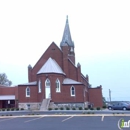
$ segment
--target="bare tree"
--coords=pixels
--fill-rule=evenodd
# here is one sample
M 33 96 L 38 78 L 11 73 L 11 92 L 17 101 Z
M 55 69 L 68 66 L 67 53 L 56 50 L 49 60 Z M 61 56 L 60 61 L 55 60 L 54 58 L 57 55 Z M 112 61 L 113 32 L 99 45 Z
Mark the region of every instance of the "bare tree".
M 0 73 L 0 85 L 11 86 L 12 84 L 13 83 L 9 80 L 8 79 L 6 74 L 4 73 Z

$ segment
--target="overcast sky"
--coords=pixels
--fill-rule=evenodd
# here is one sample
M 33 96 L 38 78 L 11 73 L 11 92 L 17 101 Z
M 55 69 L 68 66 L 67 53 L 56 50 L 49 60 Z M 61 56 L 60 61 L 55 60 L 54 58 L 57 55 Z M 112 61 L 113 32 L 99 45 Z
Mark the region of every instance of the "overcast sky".
M 27 67 L 30 63 L 33 67 L 47 48 L 53 41 L 59 46 L 61 41 L 65 24 L 66 15 L 68 15 L 71 34 L 73 40 L 75 44 L 76 62 L 80 62 L 82 68 L 82 72 L 84 75 L 89 74 L 90 83 L 94 87 L 102 85 L 103 89 L 103 95 L 108 101 L 109 97 L 109 88 L 111 91 L 112 100 L 130 100 L 130 33 L 130 0 L 5 0 L 1 0 L 0 3 L 0 73 L 6 73 L 8 77 L 13 83 L 15 85 L 28 82 L 28 78 Z

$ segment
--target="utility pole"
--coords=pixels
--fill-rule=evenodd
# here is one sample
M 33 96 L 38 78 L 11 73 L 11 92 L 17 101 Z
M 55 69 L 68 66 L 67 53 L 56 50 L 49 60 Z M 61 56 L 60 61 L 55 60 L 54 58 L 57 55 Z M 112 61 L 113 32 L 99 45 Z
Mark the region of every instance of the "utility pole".
M 109 88 L 109 97 L 111 103 L 111 90 Z

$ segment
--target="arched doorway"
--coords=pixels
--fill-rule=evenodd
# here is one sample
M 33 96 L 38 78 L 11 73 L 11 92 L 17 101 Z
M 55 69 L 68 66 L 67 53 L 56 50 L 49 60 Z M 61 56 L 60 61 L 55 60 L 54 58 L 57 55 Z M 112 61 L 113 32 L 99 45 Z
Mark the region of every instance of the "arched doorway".
M 51 92 L 50 87 L 51 89 L 51 84 L 49 79 L 46 79 L 45 84 L 45 97 L 46 99 L 51 98 Z

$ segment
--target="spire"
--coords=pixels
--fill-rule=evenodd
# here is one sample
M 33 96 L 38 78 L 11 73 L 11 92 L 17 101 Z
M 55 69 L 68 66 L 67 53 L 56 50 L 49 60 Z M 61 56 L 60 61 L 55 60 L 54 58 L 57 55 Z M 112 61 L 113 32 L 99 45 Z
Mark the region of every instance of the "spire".
M 60 44 L 60 46 L 65 46 L 67 42 L 68 46 L 74 47 L 74 42 L 72 41 L 70 32 L 68 19 L 68 15 L 67 14 L 66 21 L 66 22 L 63 35 L 62 40 Z

